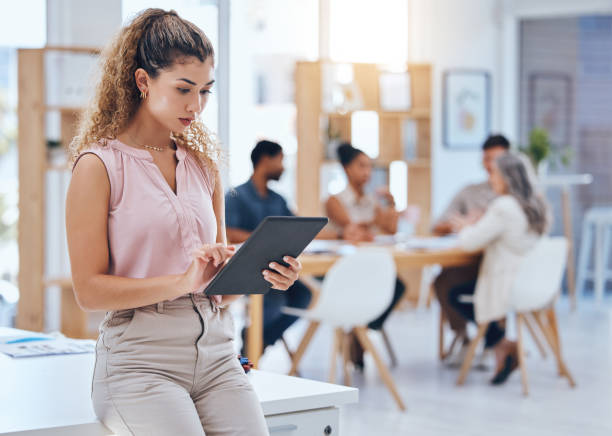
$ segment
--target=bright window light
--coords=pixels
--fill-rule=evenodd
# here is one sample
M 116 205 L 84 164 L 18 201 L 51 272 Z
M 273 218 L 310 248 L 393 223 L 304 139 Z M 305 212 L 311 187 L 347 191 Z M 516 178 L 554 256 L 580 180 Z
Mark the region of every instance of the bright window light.
M 394 65 L 407 60 L 408 42 L 408 0 L 378 0 L 374 2 L 370 0 L 331 0 L 330 7 L 330 56 L 332 60 L 342 62 L 361 62 L 387 64 Z
M 407 209 L 407 188 L 408 190 L 407 181 L 407 164 L 403 161 L 394 161 L 390 163 L 389 176 L 389 189 L 394 198 L 396 205 L 396 209 L 400 211 Z
M 374 159 L 378 157 L 379 153 L 379 121 L 377 112 L 373 111 L 357 111 L 352 113 L 351 120 L 351 142 L 353 146 L 360 149 L 366 153 L 370 158 Z
M 21 0 L 19 1 L 3 2 L 2 6 L 3 10 L 0 16 L 0 46 L 16 47 L 21 48 L 37 48 L 45 46 L 46 42 L 47 24 L 46 14 L 47 9 L 45 0 Z

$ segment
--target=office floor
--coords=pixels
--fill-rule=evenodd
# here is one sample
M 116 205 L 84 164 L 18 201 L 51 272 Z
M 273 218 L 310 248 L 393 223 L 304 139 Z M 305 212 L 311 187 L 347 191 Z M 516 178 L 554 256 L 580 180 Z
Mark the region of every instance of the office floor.
M 600 307 L 590 298 L 579 299 L 577 311 L 570 313 L 567 299 L 562 299 L 557 306 L 565 360 L 577 383 L 577 387 L 571 390 L 565 379 L 558 378 L 552 354 L 544 360 L 529 337 L 525 340 L 528 352 L 527 362 L 530 396 L 522 397 L 518 371 L 501 387 L 491 387 L 487 382 L 492 373 L 473 370 L 462 388 L 455 385 L 458 370 L 448 368 L 437 360 L 437 333 L 438 307 L 435 303 L 431 309 L 397 311 L 390 317 L 387 332 L 394 346 L 399 362 L 392 372 L 407 407 L 407 412 L 400 412 L 379 377 L 372 360 L 367 357 L 365 374 L 354 374 L 353 384 L 360 389 L 360 403 L 344 407 L 341 413 L 342 434 L 346 436 L 363 435 L 388 435 L 409 434 L 422 436 L 453 435 L 536 435 L 540 436 L 579 435 L 612 435 L 612 296 L 608 296 Z M 302 377 L 327 381 L 332 331 L 322 327 L 313 340 L 300 368 Z M 261 362 L 262 369 L 286 372 L 289 367 L 288 356 L 280 343 L 267 350 Z M 307 324 L 300 320 L 287 334 L 288 343 L 296 347 Z M 387 359 L 381 338 L 375 332 L 371 336 L 383 356 Z M 510 322 L 509 335 L 514 336 L 514 326 Z

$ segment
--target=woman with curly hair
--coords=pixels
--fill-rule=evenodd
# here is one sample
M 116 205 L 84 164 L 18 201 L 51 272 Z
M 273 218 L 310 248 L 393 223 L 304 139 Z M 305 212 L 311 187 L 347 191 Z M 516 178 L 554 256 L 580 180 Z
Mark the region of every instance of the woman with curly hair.
M 213 84 L 214 56 L 212 45 L 201 30 L 172 11 L 148 9 L 137 15 L 115 38 L 102 55 L 102 73 L 94 99 L 80 122 L 79 134 L 73 141 L 73 175 L 67 198 L 66 221 L 73 280 L 77 300 L 84 310 L 108 312 L 100 327 L 92 389 L 93 408 L 101 421 L 117 434 L 264 435 L 268 433 L 260 404 L 235 354 L 233 344 L 234 324 L 226 305 L 235 297 L 208 297 L 201 292 L 235 251 L 226 245 L 223 195 L 218 168 L 220 154 L 212 136 L 198 118 L 205 106 Z M 274 263 L 262 273 L 275 289 L 285 290 L 296 281 L 302 266 L 294 258 L 286 258 L 289 268 Z

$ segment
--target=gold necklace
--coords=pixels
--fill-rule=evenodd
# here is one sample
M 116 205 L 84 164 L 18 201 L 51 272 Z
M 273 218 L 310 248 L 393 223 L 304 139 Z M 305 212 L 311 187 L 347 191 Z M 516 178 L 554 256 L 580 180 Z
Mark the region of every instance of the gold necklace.
M 165 149 L 165 147 L 159 147 L 143 144 L 138 143 L 132 136 L 128 133 L 129 138 L 137 145 L 144 148 L 154 150 L 154 151 L 163 152 Z

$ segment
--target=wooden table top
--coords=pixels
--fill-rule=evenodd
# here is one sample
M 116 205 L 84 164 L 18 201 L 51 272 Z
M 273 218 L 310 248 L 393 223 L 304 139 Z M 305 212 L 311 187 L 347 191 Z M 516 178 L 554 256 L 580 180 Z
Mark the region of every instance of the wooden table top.
M 391 250 L 398 270 L 416 268 L 421 268 L 428 265 L 438 264 L 444 267 L 467 265 L 475 261 L 481 256 L 482 252 L 470 252 L 457 248 L 431 249 L 417 249 L 401 250 L 391 246 L 387 248 Z M 302 254 L 299 259 L 302 264 L 302 274 L 311 275 L 324 275 L 329 269 L 342 255 L 337 254 Z

